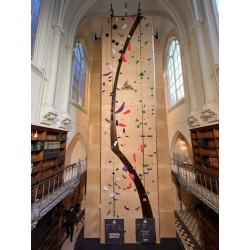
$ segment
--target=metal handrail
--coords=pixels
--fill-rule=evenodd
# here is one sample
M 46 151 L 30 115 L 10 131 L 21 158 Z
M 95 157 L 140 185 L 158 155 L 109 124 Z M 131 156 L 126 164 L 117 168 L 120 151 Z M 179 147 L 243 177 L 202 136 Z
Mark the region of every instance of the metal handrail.
M 72 192 L 77 185 L 79 185 L 81 177 L 86 174 L 87 168 L 87 157 L 81 159 L 76 163 L 70 165 L 64 168 L 61 172 L 54 175 L 47 179 L 37 183 L 31 186 L 32 211 L 31 217 L 32 223 L 32 229 L 36 226 L 38 220 L 43 216 L 59 202 L 67 195 Z
M 219 213 L 219 177 L 211 174 L 203 170 L 199 170 L 193 165 L 182 160 L 186 158 L 175 153 L 170 159 L 171 165 L 171 170 L 173 174 L 177 177 L 180 184 L 184 186 L 187 190 L 195 195 L 199 199 L 212 208 L 215 212 Z

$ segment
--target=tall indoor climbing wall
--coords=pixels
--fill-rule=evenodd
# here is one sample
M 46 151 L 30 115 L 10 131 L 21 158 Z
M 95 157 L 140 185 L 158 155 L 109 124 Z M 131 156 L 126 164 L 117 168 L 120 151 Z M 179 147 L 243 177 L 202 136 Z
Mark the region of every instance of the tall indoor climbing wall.
M 104 219 L 108 219 L 119 218 L 124 219 L 125 243 L 136 243 L 135 224 L 135 218 L 151 217 L 155 217 L 156 240 L 159 244 L 158 187 L 158 177 L 156 143 L 156 132 L 154 62 L 154 54 L 152 21 L 151 17 L 141 17 L 138 22 L 138 17 L 133 17 L 111 17 L 103 19 L 102 28 L 102 48 L 101 111 L 101 202 L 100 206 L 101 212 L 101 242 L 105 243 Z M 136 20 L 138 25 L 135 27 Z

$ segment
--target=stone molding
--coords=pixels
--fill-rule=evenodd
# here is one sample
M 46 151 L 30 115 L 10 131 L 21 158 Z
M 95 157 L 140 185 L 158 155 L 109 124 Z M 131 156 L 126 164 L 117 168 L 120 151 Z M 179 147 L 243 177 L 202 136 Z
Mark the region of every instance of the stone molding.
M 72 55 L 73 57 L 74 55 L 75 50 L 72 46 L 68 45 L 66 47 L 65 45 L 66 51 L 67 53 Z
M 193 30 L 196 32 L 203 29 L 203 22 L 205 22 L 201 19 L 198 20 L 193 23 Z
M 190 128 L 198 127 L 200 124 L 200 123 L 199 119 L 194 116 L 190 114 L 188 118 L 187 117 L 188 124 Z
M 56 34 L 60 36 L 61 38 L 63 36 L 64 32 L 64 31 L 61 27 L 56 24 L 53 24 L 52 26 L 53 30 L 53 34 Z
M 42 122 L 41 122 L 42 124 L 51 125 L 53 120 L 57 117 L 57 114 L 53 112 L 49 111 L 45 113 L 42 118 Z
M 218 115 L 210 109 L 209 108 L 201 112 L 201 118 L 206 121 L 209 122 L 214 122 L 219 120 Z

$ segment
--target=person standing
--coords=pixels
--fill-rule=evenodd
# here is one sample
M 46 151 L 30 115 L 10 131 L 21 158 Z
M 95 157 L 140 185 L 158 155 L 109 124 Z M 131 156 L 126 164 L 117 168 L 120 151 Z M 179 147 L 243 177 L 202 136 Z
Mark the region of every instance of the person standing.
M 71 243 L 73 239 L 74 228 L 74 224 L 78 225 L 77 224 L 77 219 L 76 214 L 74 210 L 74 208 L 75 207 L 71 206 L 66 218 L 66 229 L 67 237 L 65 238 L 68 238 L 70 234 L 70 239 Z

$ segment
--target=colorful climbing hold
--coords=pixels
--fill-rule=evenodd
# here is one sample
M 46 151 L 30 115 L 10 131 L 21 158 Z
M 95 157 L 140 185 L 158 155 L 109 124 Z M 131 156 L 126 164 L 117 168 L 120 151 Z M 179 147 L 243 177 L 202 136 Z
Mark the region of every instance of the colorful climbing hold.
M 133 186 L 132 185 L 130 182 L 126 188 L 129 189 Z
M 152 157 L 154 155 L 149 155 L 147 156 Z
M 145 198 L 143 198 L 143 202 L 146 202 L 148 200 Z
M 135 178 L 134 174 L 129 174 L 129 176 L 133 181 Z
M 130 109 L 129 109 L 124 112 L 123 113 L 123 114 L 127 114 L 130 113 Z
M 131 51 L 131 43 L 129 41 L 128 50 Z
M 147 135 L 147 137 L 153 137 L 153 135 Z
M 123 62 L 127 62 L 126 57 L 125 59 L 125 54 L 120 55 L 122 56 L 122 60 Z
M 142 166 L 146 167 L 150 165 L 148 164 L 143 164 Z
M 133 157 L 133 158 L 136 163 L 136 154 L 134 152 Z
M 140 76 L 144 76 L 144 73 L 142 72 L 141 71 Z
M 140 145 L 141 152 L 143 153 L 143 147 L 144 146 Z
M 139 62 L 139 60 L 137 60 L 136 63 L 137 65 Z
M 140 128 L 140 125 L 137 125 L 137 128 Z
M 139 205 L 136 209 L 135 207 L 135 210 L 139 210 L 140 208 L 140 207 Z
M 119 123 L 119 126 L 126 127 L 126 125 L 122 123 Z

